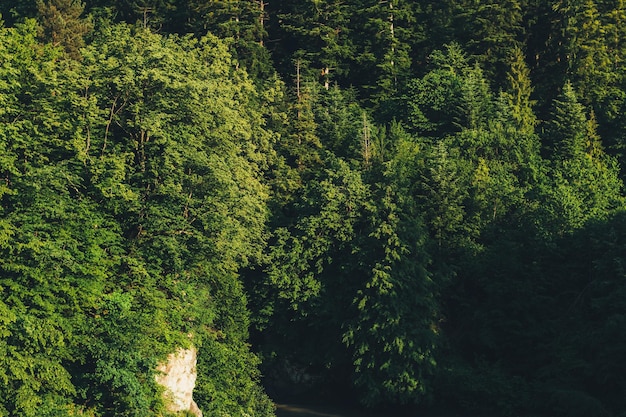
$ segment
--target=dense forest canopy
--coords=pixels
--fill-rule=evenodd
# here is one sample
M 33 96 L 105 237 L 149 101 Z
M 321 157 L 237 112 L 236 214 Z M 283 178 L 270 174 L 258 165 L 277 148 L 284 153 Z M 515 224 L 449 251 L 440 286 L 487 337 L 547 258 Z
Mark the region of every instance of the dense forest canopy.
M 271 398 L 348 398 L 370 407 L 418 407 L 500 415 L 623 416 L 626 405 L 626 208 L 623 185 L 626 155 L 626 3 L 619 0 L 410 1 L 406 0 L 0 0 L 0 416 L 167 416 L 155 373 L 156 365 L 179 346 L 199 348 L 196 399 L 205 416 L 273 416 Z

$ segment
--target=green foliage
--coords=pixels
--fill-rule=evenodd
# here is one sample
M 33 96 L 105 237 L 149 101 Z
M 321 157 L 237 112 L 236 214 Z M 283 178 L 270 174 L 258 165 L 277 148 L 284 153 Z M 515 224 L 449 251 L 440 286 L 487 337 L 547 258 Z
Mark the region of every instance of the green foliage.
M 368 260 L 366 268 L 370 268 L 363 282 L 359 283 L 353 302 L 356 315 L 347 324 L 343 340 L 352 352 L 356 385 L 362 392 L 360 397 L 362 402 L 369 405 L 389 403 L 419 403 L 431 393 L 431 380 L 437 365 L 435 357 L 438 334 L 438 306 L 435 296 L 437 288 L 426 268 L 428 257 L 424 250 L 425 234 L 421 226 L 419 216 L 409 211 L 414 208 L 407 200 L 399 207 L 392 187 L 387 187 L 381 191 L 375 207 L 371 207 L 372 229 L 366 241 L 363 256 Z
M 155 365 L 178 346 L 199 347 L 197 400 L 208 415 L 273 415 L 272 404 L 260 387 L 260 367 L 268 387 L 289 392 L 348 396 L 369 405 L 442 405 L 499 415 L 618 415 L 624 408 L 623 359 L 623 173 L 626 12 L 624 2 L 603 0 L 412 1 L 98 0 L 0 1 L 0 93 L 0 416 L 163 415 L 165 411 L 154 376 Z
M 354 38 L 356 53 L 354 61 L 356 61 L 352 69 L 360 83 L 364 95 L 371 98 L 372 102 L 393 100 L 404 84 L 410 77 L 412 63 L 411 54 L 413 46 L 424 36 L 417 18 L 419 11 L 419 6 L 411 2 L 397 0 L 384 2 L 366 0 L 361 2 L 358 6 L 352 21 L 354 30 L 357 34 Z
M 507 74 L 508 84 L 508 88 L 502 93 L 502 97 L 506 110 L 502 109 L 505 116 L 509 112 L 516 129 L 516 130 L 524 134 L 532 134 L 537 123 L 537 119 L 534 113 L 533 108 L 536 102 L 530 98 L 533 91 L 532 82 L 530 78 L 530 71 L 524 60 L 524 55 L 522 49 L 516 48 L 511 52 L 510 59 L 510 68 Z
M 82 409 L 95 415 L 146 416 L 162 413 L 160 391 L 154 379 L 156 364 L 178 345 L 189 344 L 188 333 L 199 339 L 216 331 L 238 342 L 227 347 L 249 357 L 249 365 L 235 378 L 250 389 L 238 392 L 242 411 L 244 401 L 259 402 L 270 416 L 267 398 L 259 391 L 255 359 L 244 343 L 248 324 L 245 300 L 236 271 L 259 257 L 264 238 L 266 188 L 260 181 L 268 135 L 262 130 L 262 114 L 251 105 L 256 93 L 251 82 L 232 65 L 225 45 L 216 39 L 169 38 L 121 25 L 108 25 L 95 35 L 93 42 L 83 50 L 80 61 L 63 59 L 58 48 L 37 43 L 35 23 L 29 22 L 14 29 L 3 29 L 0 54 L 7 58 L 0 74 L 3 107 L 1 132 L 3 189 L 2 255 L 0 287 L 3 295 L 0 343 L 3 359 L 2 408 L 7 415 L 72 415 Z M 213 405 L 233 413 L 238 409 L 233 405 Z M 206 349 L 220 350 L 221 346 L 207 344 Z
M 556 101 L 554 115 L 549 132 L 555 151 L 555 169 L 554 206 L 550 204 L 550 210 L 555 210 L 553 223 L 557 223 L 557 218 L 568 223 L 566 227 L 581 227 L 588 219 L 602 217 L 612 209 L 620 207 L 622 203 L 621 191 L 622 187 L 616 162 L 602 151 L 593 119 L 586 116 L 583 107 L 578 101 L 571 85 L 567 82 L 560 99 Z
M 311 63 L 311 67 L 318 73 L 322 83 L 328 88 L 334 79 L 347 73 L 347 61 L 353 53 L 353 43 L 350 33 L 349 21 L 353 6 L 347 3 L 335 0 L 305 0 L 303 1 L 287 1 L 281 2 L 276 13 L 281 22 L 279 32 L 289 40 L 284 45 L 290 49 L 294 46 L 304 46 L 295 50 L 290 50 L 289 54 Z
M 250 352 L 249 346 L 241 341 L 230 341 L 216 335 L 204 340 L 202 349 L 207 352 L 199 358 L 198 367 L 205 370 L 198 378 L 195 396 L 200 408 L 207 415 L 250 416 L 269 417 L 274 416 L 274 405 L 262 390 L 259 384 L 258 358 Z
M 372 143 L 375 133 L 371 127 L 372 124 L 364 110 L 358 103 L 356 99 L 350 92 L 343 91 L 336 85 L 327 90 L 321 91 L 314 107 L 317 137 L 322 138 L 324 148 L 329 150 L 334 154 L 347 160 L 357 161 L 365 159 L 364 155 L 365 135 L 369 135 Z M 376 152 L 371 148 L 370 154 Z M 368 146 L 372 147 L 371 142 Z
M 501 369 L 497 363 L 483 362 L 471 367 L 461 361 L 455 361 L 454 357 L 449 357 L 444 365 L 445 370 L 440 373 L 436 382 L 437 392 L 447 397 L 438 400 L 449 407 L 454 406 L 480 413 L 491 413 L 496 412 L 504 416 L 515 415 L 518 410 L 525 408 L 530 397 L 530 390 L 521 378 L 511 376 Z
M 46 2 L 42 0 L 38 0 L 37 7 L 41 22 L 43 38 L 55 46 L 63 46 L 64 50 L 73 58 L 79 58 L 79 50 L 84 44 L 84 36 L 93 29 L 90 21 L 85 19 L 81 19 L 81 15 L 84 10 L 84 4 L 73 0 L 53 0 Z
M 351 251 L 345 245 L 351 241 L 354 235 L 356 226 L 362 214 L 361 208 L 368 192 L 358 172 L 352 171 L 345 162 L 332 158 L 327 169 L 314 181 L 305 186 L 300 200 L 296 203 L 299 216 L 291 227 L 277 228 L 274 241 L 269 253 L 268 277 L 275 288 L 279 290 L 278 297 L 288 300 L 294 310 L 302 310 L 301 303 L 306 303 L 310 299 L 319 295 L 323 284 L 318 277 L 333 260 L 328 253 L 331 249 L 342 251 Z
M 448 245 L 456 240 L 453 236 L 460 234 L 465 215 L 464 204 L 467 197 L 463 187 L 459 184 L 459 167 L 455 164 L 454 159 L 449 156 L 447 147 L 444 142 L 439 142 L 432 151 L 432 155 L 426 163 L 429 171 L 422 176 L 423 202 L 422 206 L 429 220 L 429 225 L 438 246 Z
M 564 85 L 562 95 L 555 101 L 554 112 L 549 131 L 549 138 L 555 150 L 556 158 L 561 159 L 573 159 L 582 155 L 586 150 L 586 136 L 587 132 L 585 111 L 583 106 L 579 102 L 571 84 L 568 82 Z
M 88 0 L 87 3 L 90 9 L 108 9 L 110 15 L 115 16 L 120 21 L 124 21 L 131 24 L 137 24 L 145 28 L 158 28 L 171 24 L 172 17 L 178 17 L 180 4 L 175 0 Z
M 0 1 L 0 16 L 2 17 L 2 21 L 8 25 L 6 26 L 12 26 L 18 22 L 23 22 L 24 19 L 35 17 L 37 12 L 37 0 L 25 0 L 20 2 L 6 1 Z
M 453 27 L 456 32 L 456 40 L 462 43 L 466 50 L 471 54 L 478 57 L 479 61 L 486 67 L 491 79 L 497 83 L 501 83 L 504 77 L 508 61 L 507 55 L 513 50 L 520 45 L 519 39 L 523 31 L 524 7 L 527 2 L 518 0 L 476 2 L 460 0 L 449 2 L 453 4 L 452 11 Z
M 189 30 L 195 33 L 203 35 L 209 32 L 223 39 L 230 39 L 232 55 L 240 64 L 244 66 L 255 82 L 262 82 L 274 73 L 268 50 L 264 46 L 267 36 L 266 22 L 268 18 L 266 10 L 268 3 L 263 0 L 246 0 L 208 1 L 189 0 L 185 2 L 179 13 L 176 31 L 180 33 L 184 33 Z M 168 18 L 172 15 L 168 14 Z
M 433 69 L 420 79 L 411 80 L 408 84 L 407 92 L 403 98 L 403 105 L 407 123 L 410 131 L 422 135 L 439 138 L 454 134 L 465 128 L 472 129 L 484 128 L 493 113 L 493 104 L 492 93 L 480 67 L 476 64 L 472 66 L 458 44 L 447 45 L 445 51 L 435 51 L 431 56 L 433 63 Z

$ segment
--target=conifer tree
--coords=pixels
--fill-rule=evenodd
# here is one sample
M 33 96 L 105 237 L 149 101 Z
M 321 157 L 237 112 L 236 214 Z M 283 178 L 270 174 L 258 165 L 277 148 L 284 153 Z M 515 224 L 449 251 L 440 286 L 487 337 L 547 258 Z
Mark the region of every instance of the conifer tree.
M 467 122 L 468 110 L 465 101 L 470 100 L 471 89 L 468 84 L 463 85 L 462 76 L 470 70 L 468 58 L 457 42 L 446 46 L 445 51 L 437 50 L 431 54 L 432 69 L 421 78 L 412 80 L 407 83 L 406 91 L 402 98 L 404 110 L 403 118 L 410 133 L 417 133 L 423 136 L 436 137 L 440 138 L 458 131 Z
M 451 1 L 452 21 L 451 26 L 455 31 L 455 40 L 460 43 L 469 54 L 476 57 L 495 84 L 500 85 L 504 80 L 508 54 L 516 47 L 520 47 L 520 40 L 523 30 L 523 16 L 526 0 L 488 1 L 479 2 L 460 0 L 462 1 Z
M 564 85 L 562 94 L 555 102 L 553 117 L 548 132 L 553 143 L 555 188 L 554 193 L 555 214 L 559 219 L 551 220 L 556 224 L 561 223 L 564 228 L 577 228 L 590 218 L 603 218 L 613 209 L 622 204 L 621 191 L 622 187 L 616 162 L 601 151 L 594 119 L 586 116 L 584 107 L 578 100 L 571 84 L 568 82 Z
M 376 203 L 371 205 L 372 230 L 363 245 L 365 259 L 360 262 L 371 268 L 357 287 L 350 316 L 345 326 L 343 340 L 352 353 L 354 369 L 354 383 L 361 392 L 360 401 L 367 405 L 392 403 L 399 404 L 419 404 L 427 401 L 432 389 L 432 382 L 438 366 L 437 357 L 439 345 L 439 313 L 438 294 L 439 284 L 426 268 L 430 260 L 426 248 L 427 240 L 421 217 L 416 211 L 417 206 L 410 196 L 395 195 L 403 189 L 392 183 L 374 191 Z
M 268 12 L 266 7 L 269 3 L 265 0 L 246 0 L 206 1 L 191 0 L 184 2 L 185 10 L 181 17 L 184 21 L 178 23 L 177 30 L 181 32 L 189 30 L 200 35 L 211 33 L 221 38 L 232 38 L 233 45 L 232 54 L 247 71 L 254 81 L 260 83 L 264 79 L 271 78 L 272 73 L 274 72 L 268 51 L 265 47 L 267 36 Z
M 44 39 L 50 42 L 55 46 L 62 46 L 67 53 L 73 58 L 76 59 L 80 57 L 79 50 L 84 44 L 84 36 L 92 30 L 92 22 L 87 18 L 80 18 L 84 12 L 85 6 L 80 0 L 38 0 L 37 6 L 42 27 L 42 35 Z
M 550 124 L 549 135 L 557 160 L 572 159 L 582 156 L 585 152 L 586 146 L 587 120 L 584 107 L 579 101 L 571 83 L 569 81 L 564 84 L 562 93 L 555 101 L 553 117 Z
M 323 151 L 323 146 L 316 132 L 317 127 L 314 110 L 317 105 L 319 87 L 315 81 L 304 79 L 300 79 L 300 63 L 296 62 L 297 77 L 296 84 L 296 99 L 290 116 L 293 120 L 289 134 L 286 150 L 299 170 L 311 173 L 322 160 L 321 155 Z
M 613 63 L 608 50 L 605 25 L 594 0 L 565 0 L 556 3 L 554 8 L 561 16 L 565 41 L 563 46 L 565 59 L 567 63 L 567 74 L 575 88 L 582 102 L 588 105 L 593 102 L 599 102 L 607 92 L 608 87 L 613 83 Z
M 531 97 L 533 91 L 532 82 L 530 76 L 530 71 L 525 61 L 525 55 L 521 49 L 516 48 L 511 52 L 510 59 L 510 68 L 507 75 L 508 87 L 504 93 L 504 97 L 507 103 L 507 106 L 518 131 L 525 134 L 533 134 L 537 122 L 533 109 L 535 102 Z
M 340 80 L 348 74 L 348 61 L 354 52 L 349 23 L 352 9 L 349 3 L 336 0 L 311 0 L 297 1 L 293 0 L 284 2 L 271 14 L 276 15 L 281 24 L 277 31 L 279 37 L 285 37 L 283 43 L 288 55 L 294 54 L 295 57 L 309 62 L 311 67 L 316 72 L 321 84 L 328 89 L 333 82 Z
M 358 85 L 364 96 L 371 99 L 374 103 L 391 99 L 410 77 L 412 62 L 411 56 L 413 47 L 424 37 L 418 18 L 419 6 L 411 2 L 395 0 L 386 1 L 368 0 L 358 5 L 351 23 L 353 29 L 356 57 L 351 69 L 354 78 L 359 80 Z

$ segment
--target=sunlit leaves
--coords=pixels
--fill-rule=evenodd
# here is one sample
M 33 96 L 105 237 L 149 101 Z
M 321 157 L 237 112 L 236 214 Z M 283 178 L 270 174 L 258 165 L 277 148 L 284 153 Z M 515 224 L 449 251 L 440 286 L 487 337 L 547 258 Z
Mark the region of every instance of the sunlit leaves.
M 36 27 L 31 21 L 15 29 L 3 29 L 0 51 L 5 63 L 0 73 L 0 100 L 5 104 L 0 131 L 3 215 L 0 250 L 2 254 L 0 345 L 8 372 L 1 372 L 3 405 L 9 415 L 70 413 L 74 404 L 98 415 L 153 415 L 162 403 L 152 376 L 157 360 L 193 335 L 198 346 L 209 332 L 220 331 L 229 337 L 221 348 L 229 350 L 247 338 L 246 300 L 236 271 L 260 256 L 265 236 L 267 190 L 261 181 L 268 141 L 261 114 L 251 103 L 258 103 L 252 83 L 232 63 L 225 45 L 213 37 L 197 40 L 166 37 L 124 26 L 105 26 L 77 61 L 64 59 L 56 48 L 36 42 Z M 258 390 L 253 357 L 240 377 L 251 391 L 237 393 L 253 403 L 267 401 Z

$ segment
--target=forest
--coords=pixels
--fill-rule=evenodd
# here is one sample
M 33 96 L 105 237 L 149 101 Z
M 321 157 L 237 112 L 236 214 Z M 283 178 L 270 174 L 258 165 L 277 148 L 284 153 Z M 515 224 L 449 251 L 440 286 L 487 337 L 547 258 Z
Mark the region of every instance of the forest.
M 157 364 L 178 347 L 198 347 L 198 377 L 194 398 L 206 417 L 273 417 L 275 400 L 309 398 L 351 402 L 375 409 L 506 417 L 626 417 L 626 114 L 626 0 L 0 0 L 0 417 L 113 416 L 168 416 L 155 375 Z

